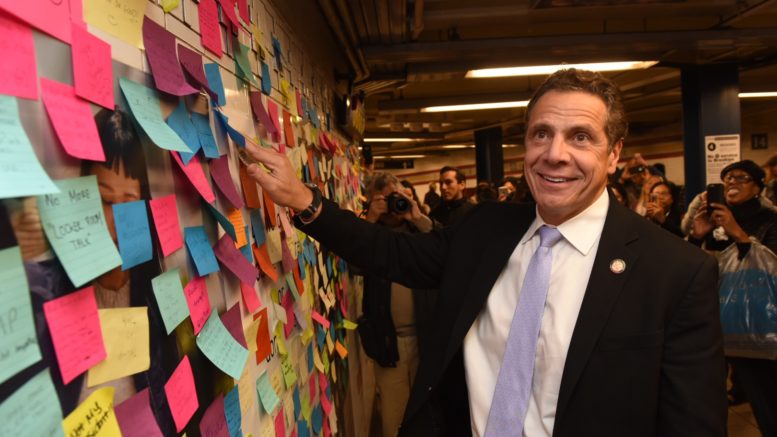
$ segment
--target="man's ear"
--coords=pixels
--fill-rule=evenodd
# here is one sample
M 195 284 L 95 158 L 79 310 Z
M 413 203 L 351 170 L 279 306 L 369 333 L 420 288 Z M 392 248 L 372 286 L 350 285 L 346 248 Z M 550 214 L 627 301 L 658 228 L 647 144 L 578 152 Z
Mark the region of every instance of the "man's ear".
M 612 147 L 608 155 L 609 162 L 608 163 L 608 174 L 613 174 L 617 169 L 617 164 L 618 164 L 623 145 L 623 139 L 619 139 Z

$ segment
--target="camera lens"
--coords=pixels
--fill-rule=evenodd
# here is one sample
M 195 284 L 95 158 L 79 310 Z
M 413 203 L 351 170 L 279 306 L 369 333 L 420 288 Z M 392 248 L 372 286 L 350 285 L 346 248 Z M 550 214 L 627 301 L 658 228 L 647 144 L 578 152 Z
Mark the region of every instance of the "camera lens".
M 390 212 L 401 214 L 405 213 L 410 210 L 411 205 L 407 198 L 404 197 L 398 193 L 395 192 L 388 195 L 386 199 L 388 208 Z

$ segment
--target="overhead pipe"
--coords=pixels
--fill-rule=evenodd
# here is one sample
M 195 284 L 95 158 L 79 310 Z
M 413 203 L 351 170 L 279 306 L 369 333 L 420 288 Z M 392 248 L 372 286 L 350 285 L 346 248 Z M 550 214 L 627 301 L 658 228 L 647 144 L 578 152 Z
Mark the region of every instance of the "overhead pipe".
M 348 40 L 342 29 L 342 24 L 335 10 L 331 0 L 319 0 L 319 4 L 324 12 L 324 14 L 328 23 L 344 50 L 349 62 L 354 70 L 355 76 L 354 81 L 360 81 L 366 78 L 369 73 L 366 67 L 361 65 L 356 54 L 357 50 Z

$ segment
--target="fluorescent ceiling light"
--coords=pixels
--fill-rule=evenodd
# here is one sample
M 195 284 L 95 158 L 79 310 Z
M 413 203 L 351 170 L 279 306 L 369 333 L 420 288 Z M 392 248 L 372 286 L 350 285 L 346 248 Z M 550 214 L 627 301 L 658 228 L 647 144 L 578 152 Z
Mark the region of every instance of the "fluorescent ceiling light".
M 740 93 L 738 94 L 739 98 L 762 98 L 777 97 L 777 92 L 751 92 L 749 93 Z
M 377 159 L 414 159 L 423 158 L 427 156 L 425 155 L 396 155 L 388 156 L 378 155 L 380 156 L 375 156 L 372 158 Z
M 525 100 L 523 101 L 495 102 L 488 103 L 468 104 L 456 105 L 436 106 L 421 108 L 421 112 L 444 112 L 459 111 L 474 110 L 497 109 L 512 108 L 527 107 L 529 100 Z
M 658 63 L 658 61 L 626 61 L 622 62 L 587 63 L 577 64 L 566 64 L 518 67 L 493 68 L 485 69 L 469 70 L 466 74 L 465 78 L 485 78 L 515 76 L 549 75 L 559 70 L 571 68 L 603 72 L 604 71 L 618 71 L 636 69 L 646 69 Z
M 472 148 L 475 146 L 474 145 L 454 144 L 452 145 L 443 145 L 442 148 L 445 149 L 461 149 Z
M 367 142 L 408 142 L 415 141 L 414 139 L 410 138 L 365 138 L 364 141 Z

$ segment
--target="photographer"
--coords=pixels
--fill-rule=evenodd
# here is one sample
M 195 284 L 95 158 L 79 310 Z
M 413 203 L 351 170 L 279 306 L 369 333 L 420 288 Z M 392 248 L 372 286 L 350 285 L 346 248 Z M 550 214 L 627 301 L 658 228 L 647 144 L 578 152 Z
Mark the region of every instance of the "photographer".
M 644 216 L 646 213 L 646 206 L 652 185 L 663 179 L 663 175 L 653 167 L 649 165 L 645 159 L 637 152 L 620 171 L 620 174 L 616 174 L 615 180 L 625 188 L 627 194 L 626 205 L 639 214 Z
M 380 412 L 384 437 L 395 436 L 401 423 L 419 362 L 419 338 L 431 309 L 430 292 L 410 289 L 382 278 L 365 275 L 364 286 L 363 314 L 359 322 L 359 333 L 365 353 L 379 365 L 375 367 L 376 383 L 380 396 Z M 420 212 L 418 204 L 413 198 L 401 191 L 402 186 L 392 174 L 378 172 L 373 175 L 366 185 L 365 194 L 368 200 L 366 207 L 366 220 L 399 232 L 428 232 L 432 230 L 432 221 Z

